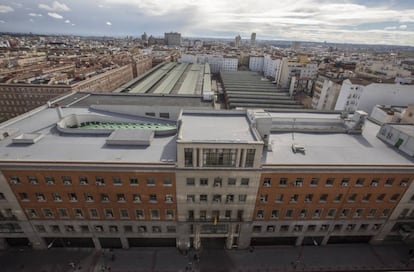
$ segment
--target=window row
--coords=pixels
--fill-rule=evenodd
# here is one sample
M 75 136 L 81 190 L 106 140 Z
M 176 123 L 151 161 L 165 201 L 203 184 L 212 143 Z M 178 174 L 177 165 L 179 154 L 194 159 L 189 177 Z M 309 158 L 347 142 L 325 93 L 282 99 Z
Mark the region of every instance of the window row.
M 351 193 L 347 195 L 345 200 L 344 194 L 335 194 L 337 195 L 321 194 L 317 195 L 313 194 L 306 194 L 302 195 L 296 194 L 292 194 L 288 195 L 284 194 L 275 194 L 273 201 L 276 203 L 288 202 L 289 203 L 296 203 L 302 201 L 306 203 L 318 202 L 322 203 L 327 202 L 330 200 L 334 202 L 339 202 L 344 200 L 348 202 L 354 202 L 358 201 L 365 202 L 372 200 L 379 202 L 386 200 L 392 202 L 396 202 L 400 198 L 400 194 L 396 193 L 397 194 L 388 195 L 384 193 L 378 194 L 373 195 L 372 193 L 361 194 Z M 258 201 L 261 203 L 268 203 L 270 200 L 269 194 L 260 194 Z
M 115 214 L 113 209 L 109 208 L 105 208 L 101 210 L 91 208 L 87 210 L 88 214 L 85 214 L 85 210 L 81 208 L 65 209 L 67 208 L 57 208 L 56 210 L 48 208 L 37 209 L 33 208 L 27 208 L 26 212 L 29 218 L 33 219 L 43 217 L 43 218 L 52 219 L 56 218 L 65 219 L 74 218 L 79 219 L 83 219 L 87 217 L 94 219 L 116 219 Z M 146 219 L 146 215 L 144 210 L 140 209 L 134 210 L 132 212 L 128 209 L 119 209 L 118 213 L 119 219 L 137 219 L 142 220 Z M 161 219 L 161 215 L 160 210 L 156 209 L 150 209 L 147 215 L 149 220 L 157 220 Z M 165 209 L 164 220 L 175 220 L 175 211 L 172 209 Z
M 281 226 L 273 225 L 267 225 L 266 227 L 259 225 L 254 225 L 252 229 L 254 233 L 269 232 L 267 233 L 280 232 L 304 232 L 302 231 L 309 232 L 328 232 L 331 225 L 327 224 L 317 225 L 307 225 L 307 226 L 299 224 L 293 225 L 279 225 Z M 381 228 L 382 224 L 359 224 L 361 225 L 353 224 L 334 224 L 333 227 L 332 232 L 340 232 L 344 231 L 351 232 L 356 231 L 360 232 L 373 231 L 377 231 Z
M 339 180 L 333 178 L 329 178 L 322 180 L 322 182 L 320 178 L 311 178 L 309 182 L 309 186 L 315 187 L 322 184 L 325 186 L 333 186 L 338 184 L 343 187 L 353 186 L 358 187 L 366 186 L 375 187 L 379 186 L 383 182 L 383 186 L 387 187 L 392 186 L 396 183 L 396 178 L 389 178 L 383 181 L 382 182 L 380 178 L 376 178 L 368 180 L 364 178 L 358 178 L 352 182 L 350 178 L 343 178 Z M 299 177 L 293 180 L 288 179 L 283 177 L 275 181 L 275 180 L 269 177 L 265 177 L 261 186 L 266 187 L 276 186 L 283 187 L 291 186 L 296 187 L 302 187 L 305 183 L 303 178 Z M 405 178 L 398 181 L 398 185 L 402 187 L 407 186 L 409 182 L 409 178 Z
M 140 225 L 136 226 L 130 225 L 122 225 L 124 226 L 112 225 L 107 226 L 101 225 L 95 225 L 91 226 L 87 225 L 62 225 L 64 226 L 56 225 L 51 225 L 47 226 L 43 225 L 34 225 L 37 232 L 41 233 L 45 233 L 49 232 L 56 233 L 66 232 L 71 233 L 82 232 L 80 233 L 99 232 L 106 232 L 115 233 L 123 231 L 125 233 L 132 233 L 136 232 L 141 233 L 145 233 L 149 232 L 156 233 L 163 233 L 161 232 L 170 233 L 176 233 L 176 226 L 170 225 L 172 226 L 166 226 L 164 230 L 161 226 L 152 226 Z
M 226 184 L 228 185 L 226 186 L 236 186 L 237 184 L 237 179 L 235 178 L 227 178 L 226 183 L 225 182 L 222 177 L 216 177 L 211 181 L 207 178 L 200 178 L 198 181 L 199 186 L 207 186 L 211 183 L 213 187 L 221 187 Z M 191 177 L 187 178 L 186 179 L 186 185 L 189 186 L 195 186 L 196 184 L 196 179 Z M 241 186 L 249 186 L 249 178 L 241 178 L 238 184 Z
M 101 193 L 98 198 L 92 193 L 85 193 L 81 194 L 73 193 L 68 193 L 64 195 L 58 193 L 51 193 L 49 198 L 55 202 L 62 202 L 65 195 L 67 201 L 73 202 L 77 202 L 82 200 L 86 202 L 93 202 L 97 201 L 104 202 L 116 201 L 121 203 L 129 201 L 136 203 L 140 203 L 144 200 L 140 194 L 128 194 L 128 195 L 121 193 L 117 194 L 113 194 Z M 162 201 L 169 204 L 174 203 L 174 198 L 172 194 L 167 194 L 162 196 L 155 194 L 144 195 L 144 199 L 150 203 L 157 203 L 160 201 Z M 45 202 L 48 200 L 45 193 L 39 193 L 34 194 L 35 199 L 39 202 Z M 31 201 L 28 193 L 21 192 L 23 193 L 18 193 L 20 200 L 26 202 Z
M 195 211 L 193 210 L 188 210 L 187 213 L 187 220 L 193 221 L 194 220 L 206 221 L 207 220 L 212 220 L 216 222 L 219 220 L 235 220 L 242 221 L 243 219 L 243 214 L 244 214 L 243 210 L 237 210 L 237 212 L 233 212 L 232 210 L 226 210 L 222 211 L 218 210 L 213 210 L 210 212 L 206 210 L 200 210 L 198 214 L 198 217 L 196 218 Z
M 74 185 L 73 180 L 71 176 L 62 176 L 59 182 L 64 185 Z M 104 178 L 100 176 L 96 176 L 93 181 L 97 186 L 104 186 L 107 182 Z M 57 183 L 55 177 L 51 176 L 46 176 L 43 178 L 46 185 L 53 185 Z M 78 185 L 88 185 L 92 182 L 86 176 L 78 177 Z M 149 186 L 156 186 L 156 181 L 153 177 L 148 177 L 142 182 Z M 130 177 L 128 183 L 132 186 L 138 186 L 141 181 L 136 177 Z M 27 176 L 27 182 L 30 184 L 39 184 L 39 179 L 34 176 Z M 119 186 L 123 184 L 122 178 L 118 177 L 112 177 L 112 185 Z M 18 184 L 22 183 L 22 179 L 17 176 L 13 176 L 9 179 L 11 184 Z M 163 178 L 163 186 L 172 186 L 172 180 L 169 178 Z
M 247 195 L 245 194 L 240 194 L 236 199 L 236 195 L 232 194 L 222 195 L 218 194 L 214 194 L 210 196 L 210 199 L 211 203 L 223 203 L 221 202 L 228 204 L 237 202 L 236 201 L 236 200 L 240 203 L 245 203 L 247 199 Z M 190 195 L 187 195 L 187 202 L 190 203 L 195 203 L 197 199 L 200 203 L 208 203 L 209 201 L 209 195 L 205 194 L 200 194 L 196 200 L 196 195 L 192 194 L 188 194 Z
M 270 219 L 291 219 L 295 218 L 302 219 L 319 219 L 323 217 L 327 219 L 340 218 L 361 218 L 365 217 L 369 218 L 380 217 L 386 218 L 391 214 L 392 208 L 386 208 L 381 209 L 371 208 L 368 209 L 364 208 L 357 208 L 353 209 L 347 208 L 343 208 L 339 209 L 335 208 L 331 208 L 325 209 L 327 213 L 323 214 L 324 210 L 323 208 L 317 208 L 315 209 L 285 209 L 283 210 L 275 209 L 267 212 L 271 212 L 268 215 Z M 257 220 L 264 219 L 266 215 L 266 210 L 257 210 L 255 215 Z

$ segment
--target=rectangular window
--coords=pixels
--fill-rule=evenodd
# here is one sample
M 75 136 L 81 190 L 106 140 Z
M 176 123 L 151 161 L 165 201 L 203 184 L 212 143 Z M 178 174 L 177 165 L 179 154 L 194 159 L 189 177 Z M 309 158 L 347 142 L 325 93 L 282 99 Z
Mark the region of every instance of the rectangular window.
M 385 182 L 384 186 L 388 186 L 386 187 L 391 186 L 392 186 L 395 180 L 394 178 L 388 178 Z
M 49 218 L 53 218 L 54 216 L 51 210 L 52 209 L 45 208 L 43 209 L 42 210 L 44 217 Z
M 268 195 L 266 194 L 262 194 L 260 197 L 260 202 L 263 203 L 267 203 L 268 199 Z
M 73 209 L 75 217 L 78 218 L 82 218 L 84 217 L 82 209 L 76 208 L 74 209 Z
M 249 186 L 249 178 L 242 178 L 241 180 L 241 184 L 239 185 L 244 186 Z
M 348 217 L 350 212 L 350 209 L 342 209 L 342 211 L 340 217 L 345 218 L 343 217 Z
M 293 216 L 293 210 L 292 209 L 288 209 L 287 211 L 286 209 L 285 218 L 292 218 Z
M 341 185 L 342 187 L 346 187 L 349 186 L 350 179 L 348 178 L 344 178 L 343 180 L 342 178 Z
M 302 187 L 303 185 L 303 178 L 296 178 L 295 182 L 294 186 L 295 184 L 295 187 Z
M 383 201 L 385 197 L 385 194 L 380 194 L 379 196 L 378 194 L 376 201 L 379 202 Z
M 189 186 L 194 186 L 195 184 L 195 178 L 186 178 L 186 185 Z
M 325 186 L 333 186 L 334 184 L 335 179 L 333 178 L 328 178 L 326 181 Z
M 110 198 L 109 200 L 109 195 L 107 194 L 101 194 L 101 201 L 104 202 L 109 202 Z
M 236 178 L 228 178 L 228 186 L 232 186 L 236 185 Z
M 379 185 L 379 178 L 374 178 L 376 179 L 372 179 L 370 185 L 371 187 L 375 187 Z
M 208 186 L 208 179 L 206 178 L 200 178 L 200 186 Z
M 95 176 L 96 185 L 101 186 L 105 185 L 105 183 L 103 177 L 98 177 L 100 176 L 96 177 Z
M 190 203 L 194 203 L 195 201 L 195 195 L 193 194 L 189 195 L 187 195 L 187 202 Z
M 376 215 L 376 211 L 378 210 L 374 209 L 370 209 L 367 215 L 369 217 L 374 217 Z
M 169 187 L 172 186 L 172 180 L 171 179 L 167 177 L 168 178 L 164 178 L 163 182 L 163 186 Z
M 99 218 L 99 215 L 97 209 L 93 208 L 91 208 L 90 210 L 89 208 L 89 213 L 91 218 Z
M 257 219 L 263 219 L 264 217 L 264 210 L 258 210 L 256 216 Z
M 328 194 L 321 194 L 319 200 L 319 202 L 326 202 L 328 198 Z
M 393 194 L 390 199 L 390 201 L 394 202 L 397 201 L 400 195 L 401 194 Z
M 287 186 L 288 179 L 286 178 L 280 178 L 279 182 L 279 186 Z
M 357 196 L 357 194 L 351 194 L 348 198 L 348 202 L 354 202 L 356 200 Z
M 278 202 L 279 203 L 283 201 L 283 194 L 276 194 L 275 198 L 275 202 Z
M 120 202 L 125 202 L 126 200 L 125 195 L 123 194 L 117 194 L 117 201 Z
M 149 202 L 152 203 L 156 203 L 157 201 L 157 195 L 155 194 L 150 194 L 149 197 Z
M 62 176 L 62 180 L 64 185 L 72 185 L 72 180 L 70 176 Z
M 143 210 L 136 210 L 135 212 L 137 220 L 138 219 L 144 219 L 144 214 Z
M 120 209 L 120 217 L 123 218 L 129 218 L 129 214 L 128 209 Z
M 129 178 L 130 184 L 130 185 L 134 186 L 138 186 L 139 184 L 137 177 L 131 177 Z
M 246 158 L 245 168 L 246 167 L 253 167 L 254 163 L 255 153 L 255 149 L 247 149 Z
M 203 149 L 203 165 L 207 167 L 216 166 L 226 166 L 231 167 L 235 166 L 237 151 L 236 149 Z
M 55 182 L 54 178 L 50 176 L 46 176 L 45 179 L 46 184 L 51 185 L 55 184 Z
M 363 186 L 365 179 L 363 178 L 358 178 L 356 181 L 355 186 L 359 187 Z
M 279 217 L 279 210 L 272 210 L 271 214 L 271 218 L 274 219 Z
M 191 148 L 184 148 L 184 153 L 185 167 L 193 167 L 193 149 Z
M 169 113 L 161 113 L 160 111 L 159 116 L 161 118 L 169 119 L 170 117 Z
M 37 178 L 33 176 L 29 176 L 28 179 L 29 183 L 32 184 L 38 184 L 38 182 Z
M 239 202 L 246 202 L 247 198 L 247 195 L 246 194 L 242 194 L 240 195 L 239 196 Z
M 336 209 L 334 208 L 330 208 L 328 211 L 327 215 L 326 216 L 330 218 L 333 218 L 334 217 L 336 213 Z
M 233 203 L 234 201 L 234 195 L 233 194 L 229 194 L 227 195 L 226 196 L 226 203 Z
M 299 195 L 298 194 L 295 194 L 291 195 L 290 199 L 290 203 L 294 203 L 298 201 Z
M 88 181 L 87 177 L 79 177 L 79 181 L 80 185 L 88 185 Z
M 120 177 L 112 177 L 113 185 L 122 185 Z
M 169 220 L 173 220 L 174 218 L 174 210 L 170 209 L 167 209 L 166 212 L 166 219 Z
M 146 180 L 147 184 L 147 186 L 155 186 L 155 182 L 154 178 L 150 177 L 149 176 Z
M 339 194 L 335 195 L 333 202 L 340 202 L 343 196 L 343 194 Z
M 313 187 L 318 185 L 319 182 L 319 178 L 312 178 L 310 182 L 310 186 L 314 186 Z
M 266 187 L 270 187 L 271 185 L 271 178 L 264 178 L 263 182 L 263 186 Z
M 363 194 L 362 201 L 363 202 L 368 202 L 370 199 L 372 195 L 373 194 L 368 193 L 364 195 Z
M 19 193 L 19 196 L 22 201 L 29 201 L 29 199 L 27 193 Z

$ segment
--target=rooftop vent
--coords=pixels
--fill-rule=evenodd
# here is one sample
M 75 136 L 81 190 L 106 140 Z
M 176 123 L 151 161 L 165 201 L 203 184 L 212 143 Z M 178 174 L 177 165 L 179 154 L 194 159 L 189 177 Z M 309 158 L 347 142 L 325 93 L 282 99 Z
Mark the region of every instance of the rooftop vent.
M 23 133 L 25 134 L 21 134 L 16 137 L 12 139 L 12 142 L 18 144 L 33 144 L 37 142 L 41 139 L 42 139 L 44 135 L 39 133 Z
M 293 153 L 301 153 L 305 155 L 305 147 L 298 144 L 292 144 L 291 148 L 292 148 Z

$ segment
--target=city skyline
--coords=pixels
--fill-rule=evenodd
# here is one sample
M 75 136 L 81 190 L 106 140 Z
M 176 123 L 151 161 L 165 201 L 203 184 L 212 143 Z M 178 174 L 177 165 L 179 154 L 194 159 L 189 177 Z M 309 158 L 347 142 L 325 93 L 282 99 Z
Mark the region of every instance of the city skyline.
M 120 36 L 138 36 L 144 32 L 158 36 L 165 32 L 176 31 L 188 37 L 231 38 L 239 34 L 246 40 L 252 32 L 257 32 L 257 39 L 268 40 L 297 40 L 319 42 L 403 45 L 414 45 L 414 3 L 407 1 L 337 0 L 333 1 L 299 0 L 292 4 L 287 1 L 272 2 L 267 0 L 253 1 L 241 1 L 237 6 L 228 1 L 197 1 L 181 0 L 165 2 L 161 1 L 131 0 L 67 1 L 36 1 L 22 0 L 17 2 L 13 1 L 0 1 L 0 31 L 4 32 L 47 33 L 60 34 Z

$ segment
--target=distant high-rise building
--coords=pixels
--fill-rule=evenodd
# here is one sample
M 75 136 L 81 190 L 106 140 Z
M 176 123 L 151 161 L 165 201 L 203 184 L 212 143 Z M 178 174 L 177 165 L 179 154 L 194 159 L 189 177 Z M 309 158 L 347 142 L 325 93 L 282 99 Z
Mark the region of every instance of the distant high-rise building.
M 256 45 L 256 34 L 254 31 L 251 35 L 251 45 Z
M 141 35 L 141 39 L 144 43 L 145 42 L 148 40 L 148 36 L 145 31 L 144 34 Z
M 241 43 L 241 36 L 239 35 L 238 34 L 235 38 L 235 47 L 239 47 Z
M 165 41 L 166 45 L 170 45 L 177 46 L 181 45 L 181 34 L 176 32 L 172 32 L 168 33 L 165 33 L 164 36 Z

